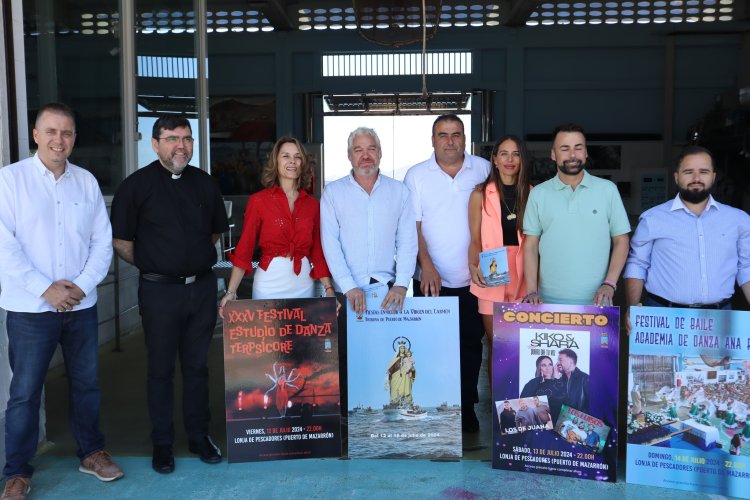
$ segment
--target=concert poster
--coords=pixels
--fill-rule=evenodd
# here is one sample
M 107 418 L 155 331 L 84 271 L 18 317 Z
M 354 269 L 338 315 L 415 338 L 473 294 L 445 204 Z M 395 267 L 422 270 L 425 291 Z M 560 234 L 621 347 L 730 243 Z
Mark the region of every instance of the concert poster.
M 401 313 L 389 313 L 379 307 L 388 289 L 378 284 L 363 288 L 367 297 L 367 311 L 360 316 L 349 309 L 347 319 L 348 395 L 348 453 L 350 458 L 460 458 L 462 454 L 458 304 L 456 297 L 420 298 L 406 297 Z
M 615 482 L 617 465 L 617 423 L 619 308 L 574 305 L 507 303 L 496 303 L 494 311 L 493 386 L 493 468 Z
M 750 498 L 750 372 L 750 313 L 742 311 L 648 307 L 632 307 L 630 311 L 631 332 L 628 374 L 627 453 L 626 480 L 633 483 L 745 498 Z
M 340 397 L 336 301 L 332 298 L 301 299 L 242 300 L 227 302 L 224 313 L 224 342 L 225 398 L 228 459 L 229 463 L 304 458 L 337 457 L 341 456 Z

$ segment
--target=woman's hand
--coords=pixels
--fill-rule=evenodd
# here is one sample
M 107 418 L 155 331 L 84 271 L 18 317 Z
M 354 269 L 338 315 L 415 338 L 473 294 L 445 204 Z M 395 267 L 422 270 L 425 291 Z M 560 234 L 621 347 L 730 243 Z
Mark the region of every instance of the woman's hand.
M 334 288 L 330 283 L 326 284 L 324 282 L 324 297 L 336 297 L 335 289 Z M 341 308 L 341 304 L 337 297 L 336 299 L 336 315 L 338 316 Z
M 522 301 L 523 303 L 536 304 L 543 304 L 543 300 L 541 296 L 536 292 L 529 292 L 523 297 Z
M 224 319 L 224 308 L 227 302 L 231 300 L 237 300 L 237 295 L 235 291 L 227 291 L 225 295 L 222 298 L 219 305 L 218 313 L 222 320 Z
M 478 265 L 470 263 L 469 266 L 471 277 L 473 283 L 480 287 L 486 287 L 486 283 Z
M 553 363 L 553 378 L 557 379 L 561 379 L 563 374 L 561 368 L 556 362 L 554 365 Z
M 325 297 L 332 297 L 336 298 L 336 315 L 338 316 L 341 308 L 341 304 L 337 297 L 333 288 L 328 288 L 325 293 Z

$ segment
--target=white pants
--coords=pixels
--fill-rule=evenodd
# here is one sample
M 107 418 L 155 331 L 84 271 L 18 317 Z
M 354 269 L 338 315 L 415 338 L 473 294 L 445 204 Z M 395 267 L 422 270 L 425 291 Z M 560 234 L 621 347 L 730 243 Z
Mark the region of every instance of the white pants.
M 255 270 L 252 295 L 253 299 L 301 298 L 309 298 L 314 297 L 314 281 L 310 276 L 311 267 L 308 258 L 304 257 L 301 262 L 301 270 L 299 276 L 294 273 L 294 263 L 291 258 L 283 257 L 274 257 L 270 263 L 266 272 L 259 267 Z

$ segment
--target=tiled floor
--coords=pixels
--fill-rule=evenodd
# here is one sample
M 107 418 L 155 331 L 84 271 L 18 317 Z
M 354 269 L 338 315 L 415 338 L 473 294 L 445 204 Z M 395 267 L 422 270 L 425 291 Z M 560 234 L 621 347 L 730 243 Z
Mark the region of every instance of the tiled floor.
M 441 498 L 459 499 L 491 498 L 583 500 L 593 498 L 609 499 L 630 498 L 641 500 L 660 499 L 722 498 L 718 496 L 625 484 L 621 465 L 619 474 L 621 481 L 615 484 L 493 470 L 490 463 L 491 415 L 486 370 L 481 374 L 480 399 L 477 409 L 482 428 L 481 433 L 464 436 L 464 459 L 459 461 L 314 459 L 236 464 L 205 465 L 188 453 L 178 411 L 176 415 L 177 442 L 175 451 L 178 456 L 175 473 L 166 476 L 157 474 L 150 469 L 150 446 L 144 393 L 145 373 L 143 339 L 139 334 L 124 339 L 122 352 L 111 352 L 111 346 L 105 346 L 101 360 L 101 382 L 103 389 L 102 427 L 107 437 L 109 449 L 125 471 L 126 476 L 117 482 L 105 484 L 78 472 L 74 445 L 67 427 L 67 390 L 63 370 L 57 369 L 50 372 L 47 383 L 48 447 L 35 461 L 37 470 L 33 480 L 31 499 L 105 498 L 210 499 L 259 498 Z M 221 349 L 221 338 L 217 336 L 213 341 L 210 359 L 212 374 L 212 435 L 218 443 L 226 442 L 223 424 L 223 383 Z

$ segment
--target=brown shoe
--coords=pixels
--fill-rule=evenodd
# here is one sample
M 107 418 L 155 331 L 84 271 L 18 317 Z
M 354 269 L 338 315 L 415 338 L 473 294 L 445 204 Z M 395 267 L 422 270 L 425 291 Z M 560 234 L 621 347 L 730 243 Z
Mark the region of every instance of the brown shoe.
M 15 476 L 7 480 L 2 496 L 2 500 L 25 500 L 27 497 L 31 489 L 30 484 L 31 478 L 27 477 Z
M 81 462 L 79 469 L 80 472 L 93 475 L 98 479 L 106 482 L 115 480 L 121 478 L 124 474 L 120 467 L 111 460 L 110 454 L 105 451 L 100 450 L 84 458 Z

